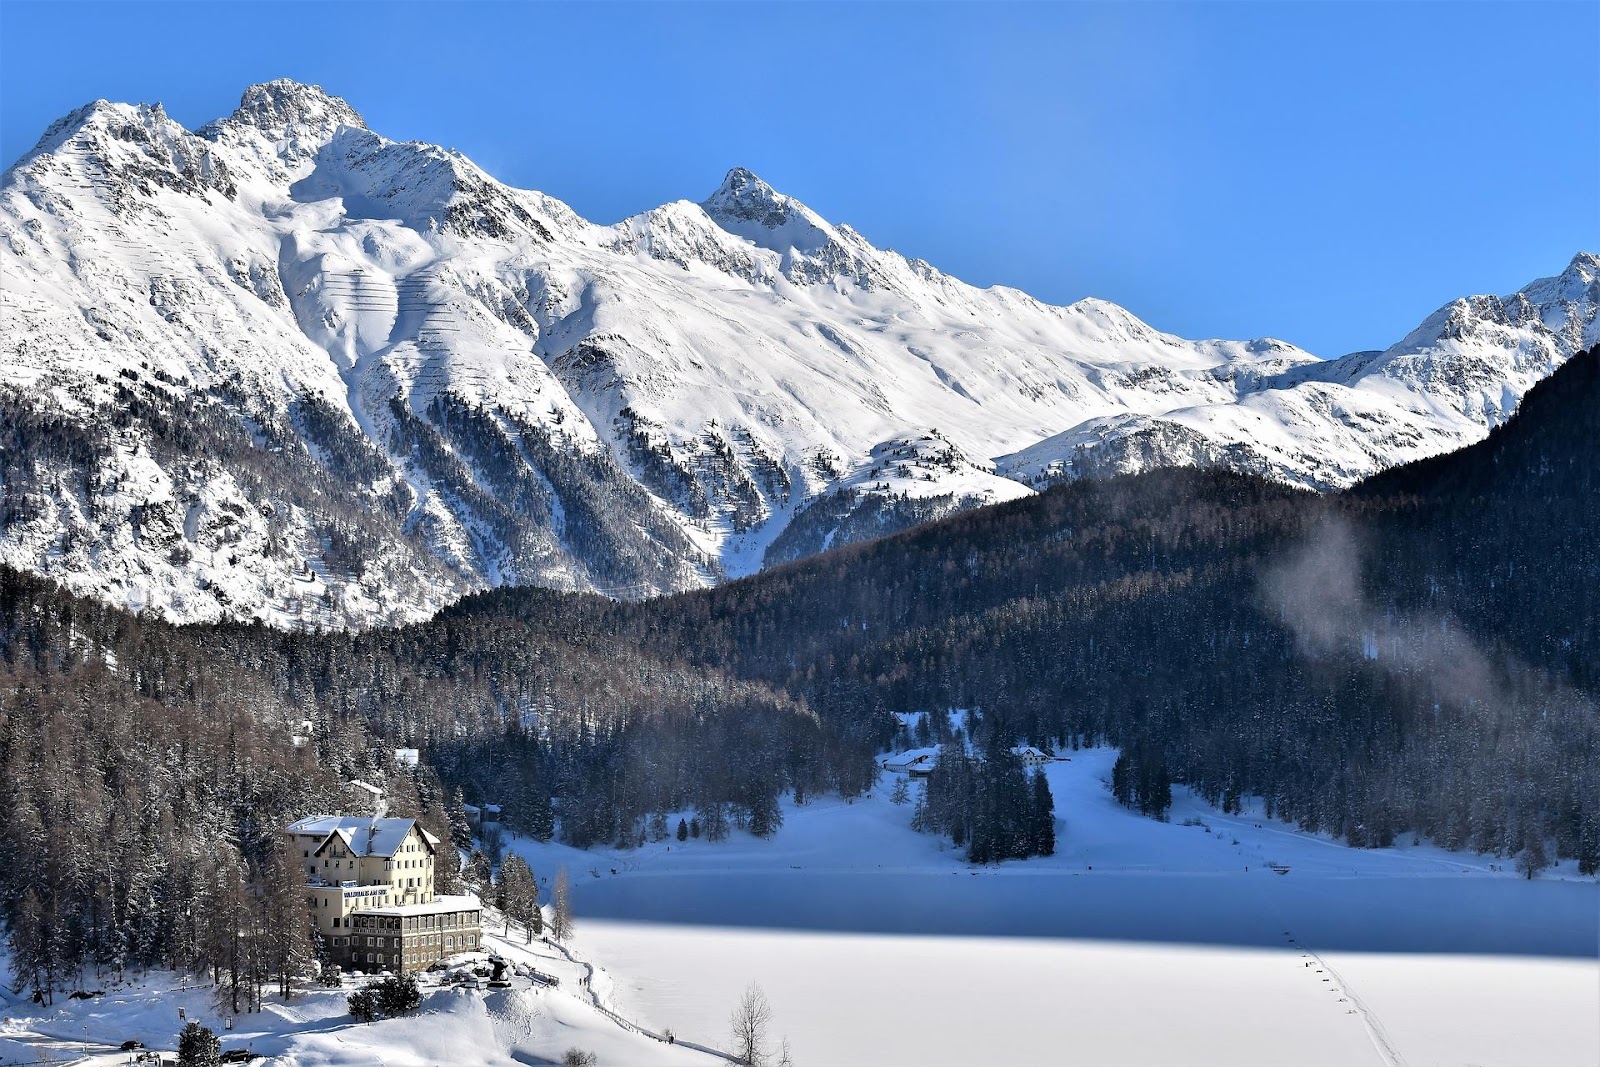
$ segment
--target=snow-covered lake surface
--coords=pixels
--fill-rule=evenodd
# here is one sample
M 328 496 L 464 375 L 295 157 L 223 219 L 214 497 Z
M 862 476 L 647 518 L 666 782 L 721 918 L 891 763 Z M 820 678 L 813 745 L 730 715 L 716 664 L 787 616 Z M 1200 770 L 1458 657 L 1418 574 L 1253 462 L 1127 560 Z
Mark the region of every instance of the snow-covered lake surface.
M 1171 823 L 1145 819 L 1115 806 L 1104 785 L 1114 753 L 1087 750 L 1049 768 L 1057 806 L 1059 850 L 1055 857 L 974 869 L 938 840 L 909 830 L 910 807 L 888 803 L 889 782 L 853 805 L 829 798 L 787 812 L 786 827 L 770 842 L 739 835 L 722 844 L 669 841 L 618 854 L 515 841 L 542 875 L 565 864 L 574 876 L 580 945 L 610 972 L 613 1005 L 643 1022 L 703 1040 L 723 1040 L 731 1007 L 752 980 L 765 988 L 799 1063 L 999 1063 L 1572 1063 L 1600 1063 L 1600 887 L 1563 866 L 1530 883 L 1496 859 L 1418 846 L 1358 851 L 1251 814 L 1225 816 L 1177 789 Z

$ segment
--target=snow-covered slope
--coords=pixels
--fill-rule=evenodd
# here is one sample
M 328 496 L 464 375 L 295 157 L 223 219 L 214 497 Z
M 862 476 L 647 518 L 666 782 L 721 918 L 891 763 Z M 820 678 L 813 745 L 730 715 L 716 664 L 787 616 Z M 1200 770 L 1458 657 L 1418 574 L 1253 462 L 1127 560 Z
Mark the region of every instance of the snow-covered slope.
M 1565 273 L 1508 298 L 1458 301 L 1390 351 L 1327 362 L 1278 341 L 1183 341 L 1099 300 L 1051 307 L 1011 288 L 975 288 L 869 242 L 737 168 L 704 203 L 675 202 L 611 226 L 594 226 L 551 197 L 502 185 L 453 150 L 379 137 L 344 100 L 282 80 L 250 88 L 233 116 L 191 133 L 154 107 L 96 102 L 61 120 L 0 181 L 0 478 L 0 560 L 58 578 L 73 588 L 184 620 L 257 617 L 287 625 L 360 625 L 422 616 L 469 589 L 516 581 L 634 596 L 685 588 L 962 507 L 1016 496 L 1051 478 L 1164 463 L 1227 463 L 1324 488 L 1483 435 L 1536 379 L 1596 335 L 1597 260 L 1581 255 Z
M 1403 340 L 1383 352 L 1362 352 L 1269 374 L 1235 377 L 1236 398 L 1218 403 L 1179 405 L 1163 412 L 1128 412 L 1095 418 L 999 460 L 1001 472 L 1034 485 L 1088 474 L 1129 472 L 1167 464 L 1222 465 L 1323 489 L 1341 488 L 1388 467 L 1463 447 L 1480 439 L 1514 413 L 1524 393 L 1576 352 L 1600 343 L 1600 257 L 1583 252 L 1559 276 L 1538 280 L 1511 295 L 1462 298 L 1437 311 Z

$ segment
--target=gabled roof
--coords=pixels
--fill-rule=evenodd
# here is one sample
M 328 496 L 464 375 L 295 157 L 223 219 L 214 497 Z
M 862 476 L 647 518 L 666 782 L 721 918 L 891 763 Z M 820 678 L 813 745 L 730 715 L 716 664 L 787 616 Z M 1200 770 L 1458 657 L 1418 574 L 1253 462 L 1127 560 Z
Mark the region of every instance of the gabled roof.
M 299 820 L 287 828 L 292 833 L 323 838 L 315 852 L 320 853 L 334 837 L 338 837 L 354 856 L 361 857 L 392 857 L 405 842 L 417 821 L 406 818 L 380 818 L 337 816 L 320 816 Z M 440 839 L 417 826 L 419 834 L 431 852 L 437 849 Z
M 934 746 L 920 749 L 915 749 L 891 755 L 884 761 L 889 769 L 904 769 L 909 767 L 930 764 L 937 759 L 940 750 Z

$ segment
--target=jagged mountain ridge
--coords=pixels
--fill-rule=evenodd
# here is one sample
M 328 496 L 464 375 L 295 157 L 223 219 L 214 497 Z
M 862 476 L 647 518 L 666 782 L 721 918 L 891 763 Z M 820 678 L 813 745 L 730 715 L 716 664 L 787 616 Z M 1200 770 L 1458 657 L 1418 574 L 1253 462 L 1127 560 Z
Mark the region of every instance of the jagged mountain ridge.
M 737 168 L 704 203 L 675 202 L 606 227 L 590 223 L 552 197 L 503 186 L 453 150 L 379 137 L 347 103 L 314 87 L 283 81 L 251 87 L 233 116 L 190 133 L 156 107 L 95 103 L 58 122 L 0 181 L 5 429 L 0 559 L 111 600 L 185 620 L 258 617 L 286 625 L 359 625 L 421 617 L 466 590 L 531 582 L 629 596 L 694 586 L 1068 476 L 1176 463 L 1224 464 L 1323 489 L 1481 437 L 1534 382 L 1595 336 L 1596 260 L 1591 256 L 1511 297 L 1456 301 L 1391 350 L 1325 362 L 1280 341 L 1183 341 L 1097 299 L 1055 308 L 1009 288 L 978 289 L 869 242 Z

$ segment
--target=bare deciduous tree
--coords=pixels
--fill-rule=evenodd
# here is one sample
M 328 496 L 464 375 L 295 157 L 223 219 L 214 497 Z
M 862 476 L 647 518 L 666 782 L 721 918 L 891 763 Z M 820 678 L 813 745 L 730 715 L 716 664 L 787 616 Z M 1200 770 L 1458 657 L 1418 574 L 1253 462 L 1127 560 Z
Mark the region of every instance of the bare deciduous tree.
M 554 937 L 559 941 L 564 941 L 571 937 L 574 931 L 574 927 L 570 895 L 570 882 L 567 870 L 562 867 L 557 874 L 553 892 L 551 930 Z
M 739 1062 L 754 1067 L 765 1067 L 767 1054 L 767 1031 L 770 1025 L 772 1013 L 770 1004 L 760 986 L 752 983 L 745 992 L 732 1016 L 733 1051 Z

